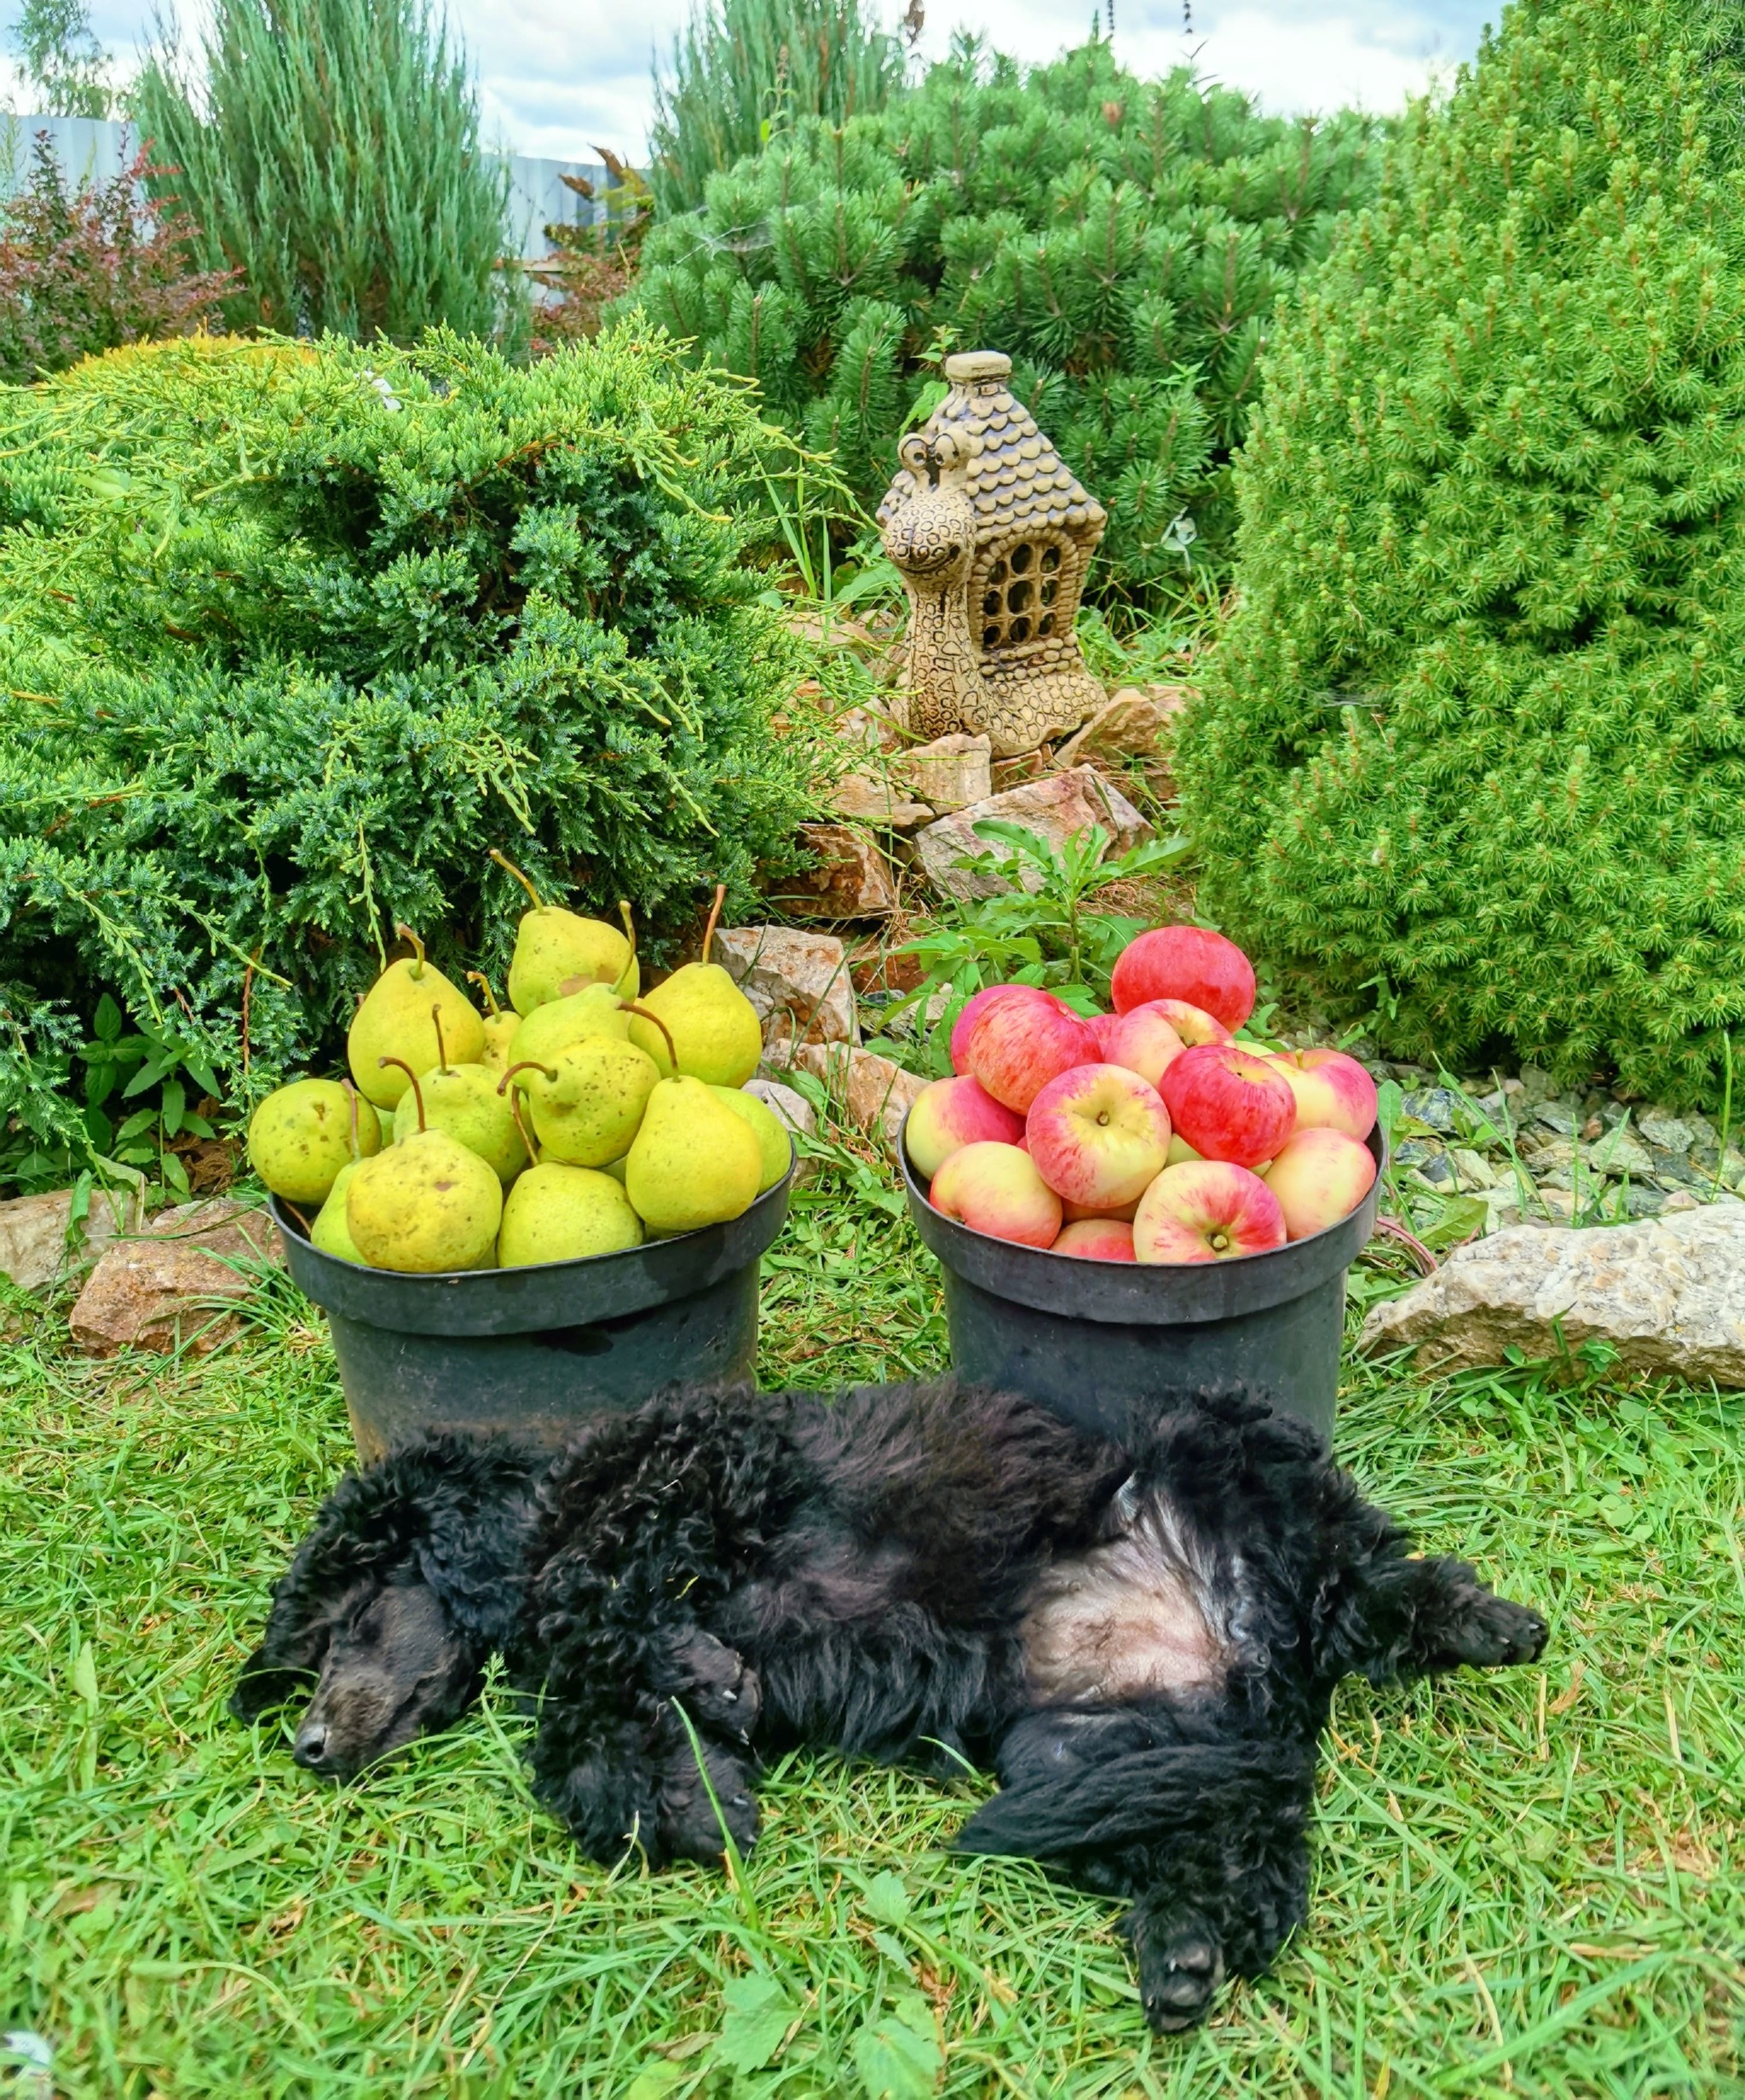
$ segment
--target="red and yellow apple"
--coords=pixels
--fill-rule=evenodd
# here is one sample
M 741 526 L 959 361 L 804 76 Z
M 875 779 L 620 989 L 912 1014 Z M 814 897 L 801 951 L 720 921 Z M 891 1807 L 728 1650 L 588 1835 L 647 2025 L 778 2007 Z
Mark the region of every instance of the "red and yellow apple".
M 1208 1159 L 1168 1167 L 1156 1177 L 1142 1198 L 1132 1227 L 1136 1261 L 1155 1265 L 1208 1263 L 1266 1251 L 1286 1243 L 1287 1226 L 1278 1199 L 1260 1178 L 1241 1165 Z
M 1173 1027 L 1185 1047 L 1226 1044 L 1232 1040 L 1231 1033 L 1206 1010 L 1183 1001 L 1166 998 L 1145 1002 L 1142 1007 L 1131 1008 L 1130 1012 L 1147 1011 L 1155 1013 Z
M 1100 1033 L 1103 1062 L 1128 1068 L 1156 1087 L 1164 1070 L 1187 1047 L 1182 1036 L 1155 1005 L 1147 1004 L 1110 1019 Z
M 1297 1129 L 1329 1127 L 1360 1142 L 1373 1130 L 1377 1116 L 1377 1087 L 1370 1074 L 1358 1061 L 1333 1049 L 1316 1049 L 1300 1052 L 1283 1053 L 1276 1059 L 1297 1101 Z
M 1289 1240 L 1298 1240 L 1325 1229 L 1351 1214 L 1368 1194 L 1376 1177 L 1376 1163 L 1368 1146 L 1340 1131 L 1316 1125 L 1291 1136 L 1263 1177 L 1279 1204 Z
M 994 1100 L 1021 1114 L 1027 1114 L 1037 1095 L 1055 1078 L 1074 1067 L 1097 1062 L 1096 1038 L 1089 1025 L 1048 993 L 1034 987 L 1017 987 L 982 1009 L 963 1050 L 967 1068 Z
M 1067 1223 L 1102 1221 L 1130 1223 L 1137 1209 L 1137 1197 L 1127 1203 L 1109 1207 L 1080 1205 L 1065 1199 L 1062 1200 L 1063 1217 Z
M 1078 1205 L 1108 1210 L 1137 1200 L 1165 1165 L 1171 1136 L 1171 1119 L 1156 1090 L 1137 1073 L 1114 1063 L 1091 1062 L 1058 1074 L 1038 1092 L 1025 1119 L 1030 1155 L 1044 1181 L 1063 1198 Z
M 1277 1155 L 1295 1123 L 1295 1099 L 1276 1062 L 1268 1056 L 1232 1046 L 1207 1044 L 1187 1049 L 1163 1073 L 1160 1090 L 1175 1131 L 1207 1161 L 1221 1161 L 1248 1168 Z
M 1031 988 L 1005 984 L 985 987 L 972 995 L 966 1002 L 953 1024 L 949 1043 L 949 1056 L 954 1073 L 962 1075 L 969 1072 L 965 1056 L 968 1040 L 982 1015 L 993 1004 L 1015 991 Z
M 1040 1248 L 1051 1247 L 1059 1234 L 1063 1220 L 1060 1198 L 1045 1183 L 1028 1155 L 1012 1145 L 985 1140 L 968 1145 L 952 1154 L 932 1180 L 929 1199 L 935 1208 L 972 1229 L 996 1238 Z
M 1136 1260 L 1132 1228 L 1129 1223 L 1111 1219 L 1074 1221 L 1065 1225 L 1052 1250 L 1055 1253 L 1085 1258 L 1132 1263 Z
M 1253 1012 L 1257 993 L 1253 969 L 1241 948 L 1221 935 L 1199 927 L 1179 925 L 1156 929 L 1139 935 L 1121 952 L 1111 976 L 1111 1001 L 1118 1013 L 1163 998 L 1183 1001 L 1203 1010 L 1230 1032 L 1241 1027 Z
M 950 1155 L 969 1143 L 988 1141 L 1014 1143 L 1024 1134 L 1024 1119 L 991 1098 L 972 1076 L 963 1076 L 935 1081 L 923 1090 L 910 1110 L 904 1131 L 910 1159 L 921 1178 L 930 1178 Z

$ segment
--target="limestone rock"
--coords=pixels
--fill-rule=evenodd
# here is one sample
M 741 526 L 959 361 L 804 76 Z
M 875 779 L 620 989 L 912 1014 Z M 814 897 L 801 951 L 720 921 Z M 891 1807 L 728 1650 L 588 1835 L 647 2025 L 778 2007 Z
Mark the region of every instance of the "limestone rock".
M 1152 766 L 1162 764 L 1176 724 L 1174 719 L 1187 705 L 1193 689 L 1182 686 L 1155 685 L 1144 688 L 1130 687 L 1120 689 L 1057 753 L 1057 762 L 1065 768 L 1097 762 L 1118 763 L 1136 757 Z
M 993 791 L 991 744 L 988 736 L 954 733 L 914 747 L 893 762 L 892 771 L 937 812 L 945 814 L 987 798 Z
M 840 816 L 890 830 L 908 831 L 933 820 L 936 811 L 926 803 L 908 799 L 887 780 L 865 774 L 846 774 L 831 791 L 831 808 Z
M 915 835 L 916 851 L 926 874 L 940 890 L 963 898 L 993 895 L 1005 886 L 999 878 L 971 873 L 958 865 L 961 860 L 989 851 L 990 843 L 977 837 L 972 827 L 976 823 L 994 818 L 1022 825 L 1057 845 L 1096 823 L 1112 837 L 1109 850 L 1118 855 L 1150 835 L 1150 827 L 1120 792 L 1087 765 L 1011 790 L 940 820 Z M 1041 873 L 1026 863 L 1018 869 L 1017 880 L 1031 892 L 1040 887 Z
M 1418 1345 L 1420 1366 L 1442 1371 L 1499 1363 L 1512 1344 L 1530 1358 L 1552 1358 L 1592 1338 L 1615 1347 L 1623 1372 L 1745 1388 L 1745 1205 L 1725 1202 L 1619 1228 L 1513 1228 L 1454 1250 L 1439 1270 L 1400 1297 L 1374 1308 L 1364 1322 L 1360 1346 L 1377 1351 Z
M 21 1291 L 43 1291 L 65 1274 L 95 1257 L 135 1222 L 135 1200 L 105 1191 L 94 1191 L 83 1227 L 83 1243 L 69 1251 L 67 1239 L 73 1191 L 66 1188 L 0 1204 L 0 1272 Z
M 255 1288 L 251 1280 L 227 1264 L 239 1257 L 283 1263 L 278 1233 L 268 1212 L 227 1199 L 191 1204 L 163 1212 L 138 1236 L 116 1240 L 103 1253 L 73 1309 L 69 1323 L 75 1344 L 89 1355 L 109 1356 L 129 1346 L 165 1352 L 181 1345 L 204 1354 L 235 1332 L 238 1322 L 213 1306 L 212 1300 L 240 1301 Z
M 890 865 L 867 833 L 844 823 L 812 823 L 799 826 L 799 843 L 816 860 L 815 867 L 787 877 L 775 900 L 796 916 L 831 920 L 888 917 L 896 907 L 896 882 Z
M 833 1041 L 858 1043 L 859 1031 L 853 989 L 842 941 L 837 936 L 775 925 L 730 929 L 717 935 L 718 957 L 759 1014 L 766 1044 Z
M 813 1044 L 801 1047 L 794 1062 L 824 1081 L 833 1098 L 842 1105 L 849 1121 L 865 1134 L 878 1139 L 890 1156 L 896 1158 L 898 1135 L 907 1113 L 928 1082 L 883 1056 L 860 1048 Z

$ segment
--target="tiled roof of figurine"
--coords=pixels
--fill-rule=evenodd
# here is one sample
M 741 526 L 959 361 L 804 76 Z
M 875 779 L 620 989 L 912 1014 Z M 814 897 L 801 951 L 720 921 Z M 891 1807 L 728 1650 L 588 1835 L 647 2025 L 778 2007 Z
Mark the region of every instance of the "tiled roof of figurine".
M 924 428 L 930 438 L 945 429 L 973 440 L 965 480 L 982 538 L 1002 536 L 1016 530 L 1048 526 L 1100 536 L 1107 515 L 1072 473 L 1028 412 L 1004 383 L 1011 371 L 1011 360 L 999 353 L 979 352 L 947 358 L 945 370 L 952 388 Z M 917 490 L 916 478 L 906 467 L 899 471 L 877 514 L 881 524 Z

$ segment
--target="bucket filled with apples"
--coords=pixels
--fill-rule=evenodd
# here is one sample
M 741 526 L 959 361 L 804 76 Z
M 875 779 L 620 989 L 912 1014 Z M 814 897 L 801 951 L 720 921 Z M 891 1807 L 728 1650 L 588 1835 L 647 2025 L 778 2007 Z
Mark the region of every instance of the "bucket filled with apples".
M 1045 989 L 1005 984 L 976 993 L 953 1025 L 950 1077 L 924 1090 L 906 1119 L 901 1154 L 913 1216 L 943 1267 L 954 1366 L 962 1376 L 1030 1393 L 1082 1425 L 1118 1436 L 1180 1392 L 1244 1386 L 1331 1430 L 1343 1321 L 1343 1274 L 1373 1231 L 1383 1151 L 1374 1080 L 1359 1062 L 1336 1050 L 1281 1051 L 1241 1036 L 1257 996 L 1253 965 L 1235 944 L 1208 929 L 1174 925 L 1142 934 L 1120 956 L 1111 976 L 1112 1013 L 1084 1016 Z

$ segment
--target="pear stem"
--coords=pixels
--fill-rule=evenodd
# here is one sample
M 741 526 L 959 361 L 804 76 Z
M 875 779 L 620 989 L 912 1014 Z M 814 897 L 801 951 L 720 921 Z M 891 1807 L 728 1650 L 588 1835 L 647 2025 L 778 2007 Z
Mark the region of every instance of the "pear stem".
M 438 1051 L 437 1071 L 445 1074 L 447 1071 L 446 1050 L 441 1021 L 441 1008 L 439 1004 L 433 1004 L 431 1013 Z
M 727 892 L 727 886 L 723 883 L 717 883 L 703 938 L 701 960 L 706 964 Z
M 676 1044 L 669 1029 L 658 1015 L 645 1007 L 634 1004 L 626 1004 L 621 1010 L 651 1022 L 656 1027 L 665 1041 L 670 1059 L 675 1075 L 677 1071 Z
M 538 1071 L 550 1081 L 555 1081 L 557 1075 L 550 1067 L 535 1060 L 526 1060 L 516 1063 L 507 1069 L 501 1079 L 497 1091 L 500 1096 L 504 1095 L 516 1074 L 524 1070 L 532 1069 Z
M 613 991 L 622 998 L 624 988 L 636 963 L 636 935 L 631 906 L 627 900 L 619 899 L 618 908 L 623 921 L 631 952 L 625 964 L 614 982 Z
M 481 989 L 490 1017 L 494 1019 L 499 1016 L 500 1010 L 488 978 L 481 972 L 475 970 L 468 970 L 465 974 L 467 980 L 476 983 Z
M 359 1098 L 358 1092 L 348 1078 L 340 1082 L 348 1097 L 349 1111 L 349 1151 L 354 1162 L 360 1157 L 359 1133 L 360 1123 Z
M 535 909 L 543 909 L 543 901 L 531 881 L 523 872 L 511 862 L 498 849 L 489 849 L 488 857 L 504 869 L 526 890 Z
M 302 1228 L 305 1237 L 311 1237 L 312 1229 L 309 1221 L 300 1208 L 282 1196 L 279 1200 L 285 1209 L 288 1211 Z
M 426 954 L 424 945 L 418 935 L 404 923 L 396 923 L 395 930 L 396 937 L 408 941 L 415 951 L 416 958 L 410 973 L 415 979 L 422 976 L 425 964 Z
M 531 1164 L 538 1165 L 541 1157 L 540 1151 L 522 1118 L 518 1091 L 510 1095 L 510 1106 L 512 1117 Z M 500 1085 L 498 1092 L 502 1093 L 503 1089 Z
M 406 1062 L 395 1056 L 383 1056 L 377 1058 L 378 1067 L 397 1067 L 406 1073 L 418 1107 L 419 1134 L 423 1134 L 427 1129 L 424 1105 L 418 1076 Z

